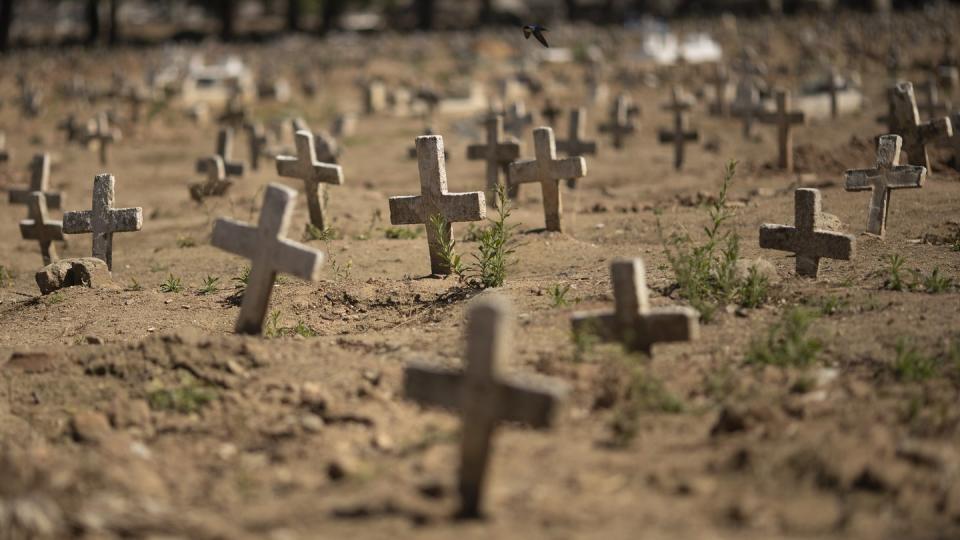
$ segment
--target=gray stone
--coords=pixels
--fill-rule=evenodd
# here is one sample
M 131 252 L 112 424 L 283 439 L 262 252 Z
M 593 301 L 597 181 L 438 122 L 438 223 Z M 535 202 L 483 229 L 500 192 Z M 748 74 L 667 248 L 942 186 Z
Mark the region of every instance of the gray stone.
M 295 133 L 296 156 L 277 156 L 276 161 L 277 174 L 282 177 L 295 178 L 303 181 L 308 204 L 310 222 L 322 231 L 326 229 L 325 209 L 326 203 L 325 184 L 342 185 L 344 180 L 341 166 L 327 163 L 323 163 L 318 160 L 313 133 L 308 130 L 300 130 Z
M 41 293 L 45 295 L 67 287 L 76 286 L 83 286 L 91 288 L 99 288 L 108 283 L 112 282 L 110 273 L 105 262 L 99 259 L 89 257 L 76 259 L 64 259 L 48 265 L 36 273 L 35 278 Z
M 541 184 L 546 227 L 548 231 L 562 232 L 562 204 L 559 180 L 584 177 L 587 173 L 586 162 L 583 157 L 573 157 L 557 159 L 556 148 L 553 130 L 548 127 L 534 129 L 535 159 L 515 162 L 510 164 L 508 178 L 511 185 L 536 182 Z
M 947 117 L 937 118 L 925 123 L 921 123 L 915 97 L 913 85 L 909 82 L 900 82 L 892 89 L 890 96 L 892 113 L 890 126 L 891 132 L 902 137 L 902 148 L 906 151 L 909 164 L 923 166 L 929 171 L 930 167 L 926 146 L 939 140 L 948 139 L 953 136 L 953 129 L 951 119 Z
M 143 213 L 141 207 L 114 209 L 115 178 L 109 174 L 101 174 L 95 177 L 94 183 L 92 209 L 85 211 L 66 212 L 63 221 L 63 232 L 67 234 L 76 234 L 91 233 L 93 238 L 92 243 L 92 256 L 106 262 L 108 268 L 112 270 L 112 237 L 115 232 L 132 232 L 141 230 L 143 223 Z
M 898 166 L 902 141 L 898 135 L 883 135 L 879 140 L 875 169 L 848 170 L 845 174 L 845 191 L 873 191 L 868 211 L 867 232 L 882 237 L 884 236 L 892 189 L 921 188 L 926 176 L 926 168 L 914 165 Z

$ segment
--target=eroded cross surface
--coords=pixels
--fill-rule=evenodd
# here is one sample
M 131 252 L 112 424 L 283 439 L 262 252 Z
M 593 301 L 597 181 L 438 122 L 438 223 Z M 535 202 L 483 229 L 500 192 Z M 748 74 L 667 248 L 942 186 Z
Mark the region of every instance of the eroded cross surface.
M 632 121 L 631 112 L 636 110 L 629 95 L 622 93 L 616 99 L 610 110 L 610 116 L 608 122 L 600 125 L 599 129 L 601 133 L 605 133 L 611 136 L 613 146 L 617 149 L 621 149 L 627 137 L 635 133 L 636 128 Z
M 121 133 L 119 129 L 111 127 L 108 115 L 104 112 L 98 115 L 96 119 L 92 124 L 92 128 L 86 136 L 87 142 L 97 142 L 99 147 L 100 164 L 105 166 L 108 162 L 109 152 L 109 145 L 119 141 L 121 138 Z
M 222 158 L 226 171 L 227 175 L 233 177 L 242 176 L 244 171 L 244 167 L 242 162 L 232 160 L 233 152 L 234 132 L 232 128 L 228 127 L 221 127 L 218 132 L 215 154 Z M 196 173 L 207 173 L 206 167 L 209 162 L 208 158 L 202 158 L 197 160 L 196 165 Z
M 567 139 L 557 140 L 556 147 L 557 151 L 562 153 L 569 157 L 579 156 L 596 155 L 598 147 L 595 140 L 586 139 L 587 112 L 586 108 L 577 108 L 570 111 Z M 574 178 L 569 178 L 566 182 L 571 189 L 576 188 L 577 180 Z
M 206 197 L 211 196 L 223 196 L 233 183 L 228 177 L 223 160 L 219 155 L 213 155 L 201 160 L 203 163 L 202 167 L 207 177 L 206 181 L 202 184 L 194 184 L 190 186 L 190 193 L 193 200 L 200 202 Z
M 791 110 L 791 99 L 789 91 L 780 89 L 775 92 L 776 100 L 776 112 L 764 112 L 759 115 L 759 120 L 763 123 L 774 125 L 777 129 L 778 135 L 778 167 L 788 172 L 793 171 L 793 137 L 792 126 L 804 124 L 805 118 L 804 112 Z
M 216 247 L 251 260 L 250 271 L 235 329 L 237 333 L 259 335 L 262 331 L 275 279 L 278 273 L 287 273 L 309 281 L 317 281 L 325 259 L 324 253 L 286 238 L 292 219 L 296 196 L 296 190 L 276 184 L 270 184 L 267 188 L 257 227 L 227 218 L 219 218 L 214 225 L 211 243 Z
M 61 209 L 64 197 L 62 193 L 50 191 L 49 182 L 51 161 L 48 153 L 35 154 L 29 166 L 31 178 L 29 186 L 25 188 L 11 189 L 8 195 L 9 203 L 19 205 L 30 205 L 33 200 L 33 192 L 40 192 L 44 195 L 46 207 L 52 209 Z
M 520 157 L 521 145 L 519 141 L 511 136 L 504 136 L 503 119 L 499 114 L 490 114 L 485 120 L 486 142 L 482 144 L 472 144 L 467 147 L 467 160 L 483 160 L 486 164 L 486 192 L 487 202 L 492 205 L 496 203 L 497 191 L 500 181 L 500 174 L 502 170 L 506 178 L 508 165 Z
M 47 202 L 44 193 L 38 191 L 31 193 L 28 201 L 29 211 L 29 219 L 21 221 L 19 225 L 22 238 L 26 240 L 36 240 L 40 247 L 44 266 L 58 259 L 56 248 L 53 242 L 64 240 L 62 222 L 49 219 Z
M 481 515 L 486 476 L 494 432 L 500 422 L 512 422 L 539 429 L 550 428 L 568 391 L 567 387 L 559 381 L 545 380 L 538 385 L 506 379 L 498 375 L 498 366 L 504 363 L 511 352 L 511 320 L 505 300 L 494 297 L 476 301 L 468 312 L 466 363 L 463 373 L 435 367 L 415 364 L 404 369 L 404 393 L 407 398 L 427 406 L 442 407 L 458 411 L 461 417 L 460 465 L 458 474 L 460 502 L 459 517 L 475 518 Z
M 895 86 L 890 95 L 892 107 L 891 131 L 902 137 L 902 148 L 907 154 L 908 164 L 926 167 L 930 171 L 930 165 L 926 146 L 936 141 L 950 138 L 954 135 L 950 118 L 944 117 L 933 119 L 925 123 L 921 123 L 915 97 L 912 82 L 900 82 Z
M 562 232 L 562 204 L 559 180 L 584 177 L 587 173 L 586 162 L 582 156 L 557 159 L 555 140 L 553 130 L 548 127 L 534 129 L 535 159 L 515 162 L 510 164 L 508 178 L 511 185 L 536 182 L 541 184 L 546 230 Z
M 661 129 L 659 133 L 659 142 L 666 144 L 671 142 L 674 146 L 674 166 L 676 170 L 681 170 L 684 160 L 685 143 L 694 142 L 700 138 L 697 130 L 690 128 L 688 112 L 693 108 L 693 101 L 682 93 L 681 89 L 674 87 L 671 91 L 671 101 L 662 107 L 665 110 L 673 112 L 674 120 L 673 130 Z
M 817 278 L 821 258 L 844 260 L 850 260 L 855 252 L 855 238 L 850 235 L 824 230 L 821 226 L 823 221 L 821 205 L 821 196 L 819 190 L 810 188 L 795 189 L 795 226 L 768 224 L 761 225 L 759 233 L 760 248 L 792 252 L 796 255 L 796 271 L 799 276 Z
M 449 193 L 445 166 L 443 140 L 441 136 L 420 136 L 416 140 L 421 191 L 420 196 L 398 196 L 389 198 L 391 224 L 396 225 L 425 224 L 426 228 L 432 275 L 447 275 L 452 272 L 448 262 L 441 255 L 441 240 L 448 243 L 452 230 L 452 222 L 479 221 L 487 216 L 484 192 Z M 438 228 L 434 222 L 438 216 L 443 219 Z
M 301 130 L 295 134 L 296 156 L 277 156 L 276 161 L 277 174 L 283 177 L 299 179 L 303 181 L 308 204 L 310 223 L 322 231 L 328 227 L 325 218 L 326 208 L 325 184 L 342 185 L 344 180 L 341 166 L 320 162 L 317 158 L 313 135 L 309 130 Z
M 876 166 L 872 169 L 848 170 L 845 174 L 845 191 L 872 191 L 867 222 L 867 232 L 884 237 L 892 189 L 921 188 L 927 174 L 923 166 L 907 165 L 899 166 L 902 140 L 898 135 L 886 135 L 880 137 L 877 153 Z
M 571 320 L 574 332 L 592 334 L 605 341 L 622 343 L 627 350 L 651 354 L 653 345 L 657 343 L 693 341 L 699 336 L 699 313 L 693 308 L 681 306 L 650 308 L 645 279 L 645 268 L 642 259 L 636 258 L 631 260 L 618 260 L 611 263 L 611 276 L 614 293 L 614 312 L 603 311 L 574 313 Z
M 67 234 L 92 233 L 92 256 L 106 262 L 108 269 L 112 269 L 113 234 L 119 232 L 134 232 L 142 229 L 143 221 L 143 213 L 141 207 L 114 209 L 115 185 L 115 177 L 109 174 L 100 174 L 95 177 L 91 210 L 69 212 L 65 213 L 63 221 L 63 232 Z

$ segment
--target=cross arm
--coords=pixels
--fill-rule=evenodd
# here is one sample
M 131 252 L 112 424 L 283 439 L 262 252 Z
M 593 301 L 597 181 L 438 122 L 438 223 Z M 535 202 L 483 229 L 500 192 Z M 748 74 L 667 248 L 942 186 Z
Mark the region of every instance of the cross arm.
M 792 226 L 772 224 L 762 224 L 759 233 L 759 243 L 761 248 L 766 249 L 774 249 L 782 251 L 795 251 L 796 247 L 796 229 Z
M 510 185 L 540 181 L 538 164 L 536 160 L 524 160 L 511 163 L 508 169 L 508 181 Z
M 465 193 L 454 193 L 444 194 L 440 202 L 441 212 L 444 218 L 448 223 L 468 221 L 478 221 L 486 218 L 486 206 L 484 192 L 467 192 Z
M 557 160 L 552 162 L 551 167 L 554 178 L 579 178 L 587 175 L 587 171 L 586 160 L 582 157 L 571 157 Z
M 46 221 L 38 224 L 35 220 L 22 220 L 19 224 L 22 238 L 26 240 L 41 240 L 45 239 L 56 240 L 63 240 L 62 221 Z
M 570 155 L 582 155 L 587 154 L 592 155 L 597 153 L 597 144 L 593 141 L 583 141 L 564 140 L 555 142 L 557 151 Z
M 573 314 L 571 320 L 573 332 L 578 335 L 585 334 L 593 335 L 605 341 L 614 341 L 620 338 L 619 333 L 620 326 L 614 314 L 609 312 L 578 312 Z
M 563 384 L 557 381 L 545 381 L 534 383 L 530 381 L 512 381 L 498 384 L 497 411 L 497 419 L 502 421 L 519 423 L 534 428 L 541 429 L 549 427 L 553 423 L 562 402 L 568 392 L 568 388 Z
M 342 167 L 338 165 L 323 163 L 315 163 L 312 167 L 314 177 L 317 181 L 333 185 L 342 185 L 344 182 Z
M 410 398 L 425 406 L 458 409 L 461 405 L 462 386 L 463 374 L 455 371 L 421 364 L 413 364 L 405 367 L 403 386 L 405 395 Z
M 844 177 L 844 189 L 847 191 L 860 191 L 871 190 L 874 185 L 873 181 L 880 173 L 879 169 L 855 169 L 846 171 Z
M 895 166 L 887 176 L 887 186 L 892 189 L 905 188 L 918 188 L 922 186 L 926 178 L 927 167 L 910 165 Z
M 487 144 L 472 144 L 467 147 L 467 160 L 481 160 L 486 159 L 487 155 Z M 414 150 L 414 158 L 415 156 L 415 148 Z
M 275 249 L 273 260 L 277 271 L 293 275 L 305 280 L 314 281 L 318 279 L 325 260 L 324 254 L 320 251 L 287 239 L 280 239 Z
M 248 259 L 253 259 L 258 250 L 256 229 L 242 222 L 226 218 L 218 218 L 214 225 L 211 241 L 211 245 Z
M 671 306 L 669 307 L 657 308 L 641 316 L 645 323 L 647 334 L 656 338 L 657 342 L 682 342 L 696 340 L 699 336 L 699 312 L 693 308 L 682 306 Z
M 855 255 L 855 238 L 851 235 L 829 231 L 815 230 L 814 239 L 811 243 L 810 250 L 815 256 L 824 257 L 841 260 L 849 260 Z
M 8 196 L 8 202 L 11 204 L 29 204 L 32 197 L 33 190 L 27 189 L 23 189 L 21 190 L 10 190 Z M 47 207 L 50 209 L 60 209 L 64 198 L 61 192 L 43 192 L 46 199 Z
M 950 117 L 941 117 L 917 126 L 919 138 L 925 143 L 942 138 L 949 138 L 953 136 L 954 131 Z
M 143 213 L 141 207 L 132 208 L 114 209 L 110 211 L 111 228 L 111 232 L 131 232 L 141 230 L 143 225 Z
M 389 198 L 390 221 L 392 225 L 420 224 L 425 222 L 420 215 L 420 211 L 422 204 L 422 196 L 397 196 Z
M 88 210 L 82 211 L 66 212 L 63 217 L 63 232 L 67 234 L 80 234 L 92 232 L 92 212 Z

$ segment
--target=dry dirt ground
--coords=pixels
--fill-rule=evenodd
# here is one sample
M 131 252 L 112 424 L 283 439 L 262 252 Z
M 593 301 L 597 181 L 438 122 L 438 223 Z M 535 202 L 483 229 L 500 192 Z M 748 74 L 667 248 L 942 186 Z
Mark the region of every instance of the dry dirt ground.
M 923 189 L 895 192 L 885 241 L 862 235 L 869 195 L 842 191 L 843 170 L 872 165 L 887 75 L 882 61 L 887 39 L 903 42 L 914 80 L 941 50 L 916 30 L 932 18 L 913 14 L 897 32 L 875 25 L 877 19 L 741 21 L 742 42 L 710 20 L 727 46 L 758 43 L 778 82 L 796 83 L 789 73 L 801 54 L 794 37 L 810 29 L 829 52 L 849 41 L 870 44 L 856 56 L 837 56 L 863 72 L 869 103 L 864 111 L 832 121 L 814 121 L 796 131 L 799 178 L 822 188 L 824 210 L 837 216 L 859 244 L 854 261 L 823 261 L 820 281 L 795 278 L 791 256 L 757 248 L 760 223 L 792 223 L 795 176 L 775 171 L 775 132 L 760 126 L 757 141 L 744 141 L 734 120 L 708 117 L 701 102 L 693 117 L 703 136 L 682 172 L 673 172 L 671 149 L 655 143 L 667 89 L 629 86 L 643 109 L 639 133 L 618 153 L 605 141 L 578 190 L 564 192 L 568 233 L 543 234 L 538 189 L 524 186 L 513 217 L 520 243 L 504 287 L 482 293 L 427 275 L 426 239 L 386 239 L 387 196 L 418 192 L 417 167 L 405 154 L 423 127 L 418 118 L 362 117 L 342 159 L 347 183 L 330 190 L 330 209 L 340 238 L 310 243 L 330 254 L 324 280 L 312 284 L 285 277 L 276 287 L 272 303 L 281 337 L 251 338 L 231 334 L 238 307 L 230 298 L 245 261 L 209 246 L 212 218 L 255 219 L 264 184 L 278 181 L 270 165 L 244 177 L 227 197 L 197 205 L 187 196 L 195 159 L 213 150 L 215 126 L 196 127 L 171 110 L 134 130 L 128 126 L 107 170 L 117 177 L 117 205 L 144 207 L 144 231 L 116 236 L 114 288 L 71 288 L 41 299 L 32 278 L 41 261 L 35 244 L 19 240 L 17 222 L 25 212 L 0 201 L 0 263 L 14 275 L 0 291 L 0 537 L 223 538 L 491 538 L 957 538 L 960 534 L 960 340 L 960 292 L 884 291 L 889 256 L 901 254 L 907 267 L 960 280 L 960 255 L 952 246 L 960 224 L 960 174 L 946 166 L 947 152 L 934 151 L 934 170 Z M 568 319 L 574 310 L 611 306 L 608 264 L 617 257 L 644 257 L 654 306 L 682 303 L 656 231 L 656 207 L 668 232 L 689 229 L 697 238 L 708 217 L 696 194 L 718 192 L 723 166 L 731 157 L 741 162 L 730 191 L 743 257 L 771 260 L 779 277 L 767 304 L 757 309 L 720 310 L 696 342 L 656 346 L 653 359 L 628 357 L 612 344 L 577 352 Z M 460 365 L 465 312 L 473 297 L 501 293 L 514 305 L 516 345 L 504 373 L 557 377 L 573 387 L 566 407 L 550 433 L 506 426 L 497 434 L 483 521 L 454 521 L 458 420 L 451 414 L 423 409 L 401 398 L 402 367 L 415 359 Z M 26 67 L 32 79 L 51 85 L 77 74 L 101 85 L 115 66 L 136 74 L 157 51 L 108 53 L 16 53 L 2 61 L 2 126 L 15 157 L 0 172 L 0 187 L 21 184 L 32 152 L 54 153 L 53 185 L 67 193 L 66 209 L 88 209 L 97 154 L 63 142 L 53 127 L 67 110 L 95 111 L 47 92 L 45 112 L 38 120 L 19 117 L 12 74 Z M 296 112 L 318 127 L 336 110 L 360 107 L 353 79 L 361 73 L 423 78 L 401 59 L 411 50 L 452 37 L 401 38 L 401 53 L 372 47 L 366 68 L 335 65 L 323 84 L 323 98 L 257 108 L 261 120 Z M 808 335 L 823 347 L 809 368 L 755 365 L 746 361 L 751 344 L 799 303 L 817 312 Z M 453 157 L 448 164 L 451 191 L 481 189 L 483 165 L 465 160 L 464 118 L 440 117 L 433 122 Z M 552 95 L 567 107 L 580 101 L 579 67 L 543 67 Z M 72 236 L 62 256 L 90 255 L 89 236 Z M 548 289 L 570 285 L 568 306 L 555 306 Z M 276 46 L 241 51 L 255 58 L 283 57 Z M 204 296 L 196 291 L 207 276 L 219 276 L 219 290 Z M 298 239 L 307 216 L 301 196 L 292 230 Z M 485 38 L 524 48 L 518 32 Z M 169 275 L 183 280 L 182 292 L 160 292 Z M 449 58 L 440 46 L 430 54 L 449 72 Z M 635 430 L 632 440 L 612 430 L 614 422 Z M 606 108 L 591 109 L 590 134 Z M 313 45 L 303 49 L 316 58 L 330 52 Z M 461 253 L 475 252 L 476 242 L 460 241 Z M 316 336 L 292 335 L 298 322 Z M 569 32 L 585 40 L 603 32 Z M 948 29 L 955 13 L 937 19 Z M 499 69 L 484 63 L 476 76 Z

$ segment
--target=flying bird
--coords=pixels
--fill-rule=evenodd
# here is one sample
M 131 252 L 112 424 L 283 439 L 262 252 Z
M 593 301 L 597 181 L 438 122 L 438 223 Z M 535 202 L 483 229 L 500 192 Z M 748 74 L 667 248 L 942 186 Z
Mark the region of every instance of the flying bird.
M 549 48 L 549 46 L 544 36 L 543 37 L 543 32 L 548 31 L 548 29 L 537 24 L 529 24 L 523 26 L 523 30 L 524 36 L 527 40 L 532 35 L 545 47 Z

